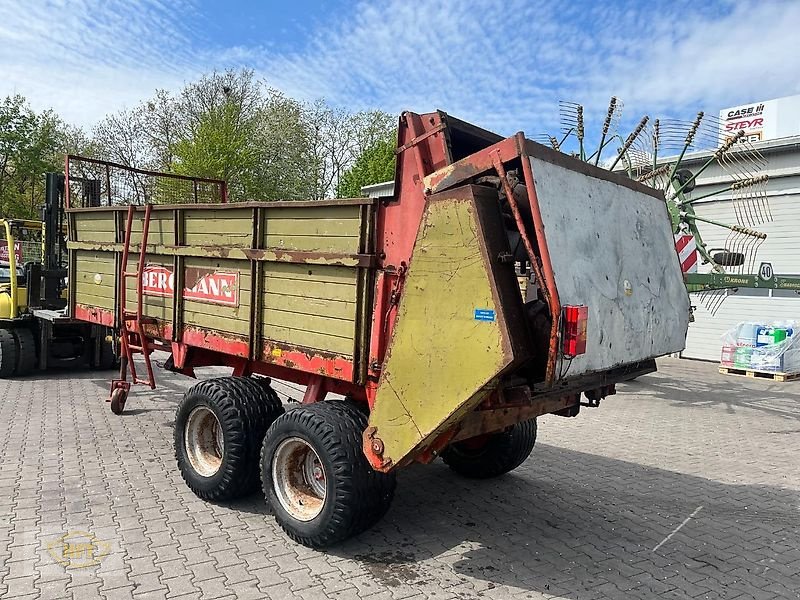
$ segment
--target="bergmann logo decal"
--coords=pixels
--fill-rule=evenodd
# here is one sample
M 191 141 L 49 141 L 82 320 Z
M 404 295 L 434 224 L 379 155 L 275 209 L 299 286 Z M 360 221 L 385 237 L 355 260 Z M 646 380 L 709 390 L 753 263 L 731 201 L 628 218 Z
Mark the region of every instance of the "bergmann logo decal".
M 191 268 L 187 270 L 187 281 L 183 291 L 183 299 L 230 306 L 238 306 L 239 273 L 235 272 L 210 271 L 198 273 L 199 269 Z M 174 293 L 174 275 L 170 269 L 160 265 L 147 265 L 143 272 L 143 293 L 146 295 L 171 297 Z M 194 275 L 188 282 L 190 272 Z

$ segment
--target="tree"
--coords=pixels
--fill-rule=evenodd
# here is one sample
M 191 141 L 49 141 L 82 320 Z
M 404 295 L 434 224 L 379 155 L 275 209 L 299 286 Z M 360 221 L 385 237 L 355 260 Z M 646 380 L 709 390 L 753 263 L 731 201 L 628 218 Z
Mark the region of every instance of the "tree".
M 367 149 L 394 131 L 394 124 L 391 116 L 381 111 L 365 111 L 350 113 L 342 109 L 331 108 L 321 99 L 307 109 L 307 119 L 312 135 L 310 147 L 310 165 L 311 175 L 314 181 L 314 200 L 333 195 L 342 176 Z
M 37 115 L 29 106 L 23 96 L 7 96 L 0 105 L 0 217 L 36 218 L 44 199 L 44 172 L 62 169 L 64 147 L 70 139 L 74 142 L 78 139 L 77 130 L 68 128 L 50 109 Z
M 255 80 L 251 71 L 228 71 L 209 75 L 187 86 L 181 93 L 181 114 L 186 116 L 181 140 L 174 144 L 174 169 L 180 173 L 225 179 L 228 183 L 229 196 L 232 201 L 252 199 L 266 200 L 308 198 L 310 189 L 306 156 L 310 137 L 305 123 L 303 106 L 298 102 Z
M 146 130 L 146 102 L 132 109 L 123 110 L 107 116 L 94 128 L 92 142 L 97 157 L 131 167 L 156 170 L 165 169 L 168 165 L 161 164 L 158 159 L 158 153 L 152 141 L 152 135 Z
M 365 152 L 394 131 L 393 118 L 379 111 L 352 112 L 330 106 L 321 100 L 311 104 L 304 104 L 286 96 L 255 77 L 252 70 L 243 69 L 213 72 L 185 85 L 176 94 L 158 89 L 154 96 L 135 107 L 106 117 L 94 130 L 93 147 L 98 157 L 135 167 L 159 171 L 174 171 L 182 174 L 224 179 L 228 182 L 229 198 L 233 201 L 245 200 L 318 199 L 334 195 L 343 176 Z
M 393 137 L 388 137 L 378 141 L 364 151 L 349 169 L 344 172 L 337 186 L 337 197 L 362 197 L 361 187 L 393 179 L 395 174 L 395 150 L 396 144 Z

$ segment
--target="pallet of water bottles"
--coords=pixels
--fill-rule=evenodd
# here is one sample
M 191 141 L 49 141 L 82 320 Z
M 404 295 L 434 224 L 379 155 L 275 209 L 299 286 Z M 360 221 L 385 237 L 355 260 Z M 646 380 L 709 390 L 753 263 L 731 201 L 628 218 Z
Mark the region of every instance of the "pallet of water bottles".
M 774 321 L 770 322 L 744 322 L 729 330 L 723 337 L 720 365 L 719 369 L 720 373 L 781 381 L 786 381 L 800 378 L 800 322 L 790 321 Z

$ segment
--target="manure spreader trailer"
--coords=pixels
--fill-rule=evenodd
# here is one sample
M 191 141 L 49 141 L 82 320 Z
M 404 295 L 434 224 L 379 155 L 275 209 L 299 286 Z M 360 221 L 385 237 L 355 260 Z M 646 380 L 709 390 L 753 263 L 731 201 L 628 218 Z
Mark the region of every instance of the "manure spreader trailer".
M 399 120 L 395 196 L 376 199 L 227 203 L 225 182 L 136 170 L 92 159 L 68 156 L 66 173 L 69 231 L 69 307 L 71 316 L 118 331 L 121 375 L 111 383 L 111 410 L 122 413 L 132 384 L 155 386 L 150 354 L 156 349 L 170 353 L 165 368 L 191 376 L 199 366 L 222 365 L 232 368 L 232 376 L 202 380 L 189 389 L 176 412 L 174 439 L 178 466 L 188 486 L 201 498 L 218 502 L 245 494 L 261 486 L 276 519 L 289 536 L 306 546 L 325 547 L 366 530 L 385 514 L 393 497 L 396 471 L 413 462 L 428 463 L 439 457 L 464 477 L 495 477 L 518 467 L 533 450 L 539 414 L 573 415 L 615 392 L 615 383 L 655 370 L 654 358 L 683 349 L 690 309 L 663 192 L 527 140 L 522 132 L 507 139 L 441 113 L 404 113 Z M 306 385 L 302 403 L 285 410 L 270 384 L 270 377 Z

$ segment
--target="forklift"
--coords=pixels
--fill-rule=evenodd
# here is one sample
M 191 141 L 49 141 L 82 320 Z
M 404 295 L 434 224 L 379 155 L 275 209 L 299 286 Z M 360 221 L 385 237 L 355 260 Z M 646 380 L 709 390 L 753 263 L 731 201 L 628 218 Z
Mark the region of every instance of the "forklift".
M 0 219 L 0 240 L 5 248 L 0 265 L 0 378 L 29 375 L 37 370 L 46 370 L 54 367 L 111 369 L 117 365 L 113 333 L 111 328 L 72 319 L 67 315 L 68 255 L 66 247 L 66 224 L 64 208 L 64 175 L 49 172 L 46 176 L 46 192 L 41 221 L 17 219 Z M 22 253 L 23 240 L 27 240 L 27 247 L 36 239 L 41 239 L 41 254 L 33 258 Z

